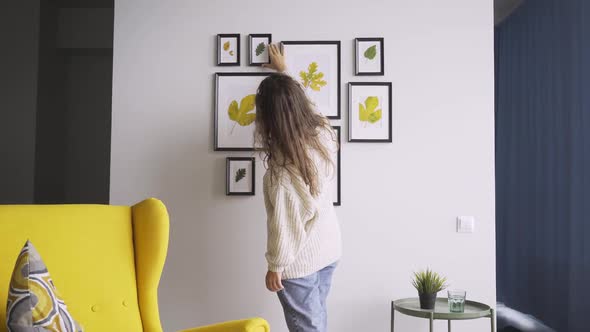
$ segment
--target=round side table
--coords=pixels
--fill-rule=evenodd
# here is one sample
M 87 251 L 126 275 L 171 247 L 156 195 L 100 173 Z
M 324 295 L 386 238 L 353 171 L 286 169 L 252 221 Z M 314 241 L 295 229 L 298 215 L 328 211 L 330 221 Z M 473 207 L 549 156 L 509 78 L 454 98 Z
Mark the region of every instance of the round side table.
M 420 309 L 419 298 L 406 298 L 393 301 L 391 307 L 391 332 L 394 332 L 394 323 L 395 311 L 411 316 L 420 318 L 429 319 L 430 325 L 430 332 L 433 332 L 434 320 L 448 320 L 448 331 L 451 332 L 451 320 L 466 320 L 482 318 L 490 318 L 491 324 L 491 332 L 495 332 L 495 314 L 494 309 L 487 305 L 482 303 L 467 300 L 465 303 L 465 310 L 461 313 L 450 312 L 447 298 L 437 298 L 434 310 L 430 310 Z

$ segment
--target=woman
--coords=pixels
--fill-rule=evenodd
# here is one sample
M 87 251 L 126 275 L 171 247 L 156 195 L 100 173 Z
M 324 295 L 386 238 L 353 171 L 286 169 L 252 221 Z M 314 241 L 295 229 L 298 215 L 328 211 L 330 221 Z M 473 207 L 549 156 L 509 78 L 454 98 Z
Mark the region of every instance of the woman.
M 334 155 L 338 148 L 334 133 L 325 117 L 316 112 L 300 84 L 285 73 L 286 69 L 284 56 L 275 44 L 269 46 L 271 64 L 266 66 L 279 72 L 269 76 L 260 84 L 256 97 L 256 140 L 262 147 L 267 168 L 264 178 L 264 194 L 267 217 L 268 240 L 266 257 L 268 262 L 266 285 L 270 291 L 277 292 L 284 311 L 288 329 L 292 332 L 327 332 L 327 315 L 326 300 L 330 287 L 333 273 L 341 254 L 340 230 L 334 209 L 331 180 L 335 173 Z

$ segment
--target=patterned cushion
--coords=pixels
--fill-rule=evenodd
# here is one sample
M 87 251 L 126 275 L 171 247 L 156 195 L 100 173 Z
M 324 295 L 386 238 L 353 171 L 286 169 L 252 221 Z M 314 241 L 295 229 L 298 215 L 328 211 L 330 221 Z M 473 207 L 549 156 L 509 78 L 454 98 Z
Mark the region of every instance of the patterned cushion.
M 76 332 L 82 330 L 69 313 L 65 304 L 54 285 L 46 267 L 37 251 L 28 240 L 19 255 L 13 272 L 9 290 L 6 314 L 8 332 Z

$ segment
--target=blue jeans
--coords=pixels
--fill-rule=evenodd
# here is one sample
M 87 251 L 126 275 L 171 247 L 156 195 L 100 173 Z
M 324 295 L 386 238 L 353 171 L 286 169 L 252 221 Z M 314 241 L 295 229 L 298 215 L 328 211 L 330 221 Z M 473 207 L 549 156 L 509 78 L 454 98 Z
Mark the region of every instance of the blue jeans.
M 288 328 L 290 332 L 327 332 L 327 312 L 326 301 L 331 285 L 332 275 L 338 263 L 334 263 L 308 276 L 301 278 L 282 280 L 283 289 L 277 293 L 282 306 Z

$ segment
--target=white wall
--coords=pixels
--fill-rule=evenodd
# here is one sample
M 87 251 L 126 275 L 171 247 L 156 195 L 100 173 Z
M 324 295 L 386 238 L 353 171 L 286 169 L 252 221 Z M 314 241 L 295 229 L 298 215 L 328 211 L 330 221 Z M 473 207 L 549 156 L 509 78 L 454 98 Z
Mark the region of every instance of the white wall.
M 342 114 L 346 114 L 346 81 L 393 81 L 393 144 L 343 143 L 343 205 L 337 209 L 342 223 L 345 253 L 335 277 L 330 303 L 331 332 L 388 331 L 390 299 L 416 295 L 409 282 L 411 271 L 426 265 L 446 274 L 454 286 L 467 289 L 470 299 L 495 302 L 493 84 L 493 11 L 492 0 L 332 0 L 266 1 L 260 0 L 172 1 L 120 0 L 116 2 L 115 20 L 111 198 L 113 204 L 130 204 L 152 195 L 166 202 L 171 214 L 171 239 L 168 258 L 160 288 L 161 317 L 166 331 L 231 319 L 259 315 L 269 320 L 273 331 L 286 332 L 278 299 L 264 289 L 265 214 L 260 189 L 254 198 L 225 197 L 225 157 L 249 153 L 221 153 L 212 150 L 213 73 L 217 71 L 256 71 L 249 67 L 215 68 L 215 34 L 242 32 L 242 63 L 246 63 L 246 34 L 272 32 L 274 41 L 342 39 Z M 353 39 L 354 37 L 385 36 L 386 54 L 386 77 L 353 77 Z M 476 234 L 455 234 L 455 216 L 467 214 L 477 217 Z M 404 317 L 397 321 L 400 331 L 427 331 L 427 322 Z M 489 320 L 456 323 L 457 331 L 487 331 Z M 259 164 L 258 182 L 264 172 Z M 346 125 L 347 116 L 337 123 Z

